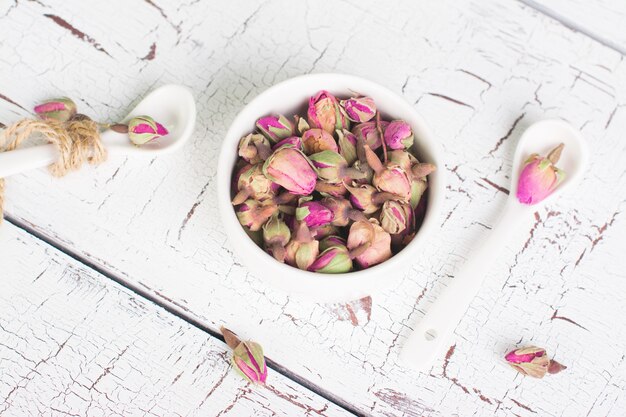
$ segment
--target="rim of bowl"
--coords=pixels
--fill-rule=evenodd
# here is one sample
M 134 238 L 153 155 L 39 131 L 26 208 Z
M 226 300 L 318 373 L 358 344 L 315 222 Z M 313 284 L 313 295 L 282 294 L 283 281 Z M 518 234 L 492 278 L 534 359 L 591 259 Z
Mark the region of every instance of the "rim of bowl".
M 444 161 L 439 143 L 423 118 L 403 96 L 375 82 L 361 77 L 339 73 L 320 73 L 301 75 L 285 80 L 270 87 L 263 91 L 242 108 L 232 121 L 222 143 L 218 163 L 218 204 L 223 223 L 231 242 L 243 243 L 242 252 L 250 251 L 249 256 L 257 257 L 262 263 L 277 271 L 292 275 L 291 279 L 307 282 L 311 285 L 325 286 L 331 282 L 364 280 L 367 275 L 372 276 L 394 267 L 400 271 L 413 264 L 411 257 L 412 252 L 422 244 L 424 239 L 434 228 L 443 203 L 445 186 Z M 296 85 L 306 81 L 316 84 L 321 84 L 330 78 L 340 82 L 352 91 L 351 84 L 366 85 L 365 90 L 376 90 L 402 103 L 413 118 L 412 127 L 420 130 L 420 134 L 416 136 L 417 150 L 423 149 L 426 142 L 431 161 L 437 168 L 435 181 L 429 181 L 429 197 L 424 221 L 412 241 L 399 252 L 386 261 L 363 270 L 334 274 L 328 274 L 306 271 L 277 261 L 255 244 L 245 231 L 239 222 L 231 202 L 230 192 L 233 168 L 236 161 L 231 160 L 231 147 L 236 148 L 240 139 L 238 129 L 240 125 L 249 123 L 252 127 L 260 115 L 249 114 L 254 103 L 261 101 L 292 84 Z M 275 282 L 277 280 L 264 277 L 265 281 Z M 372 94 L 366 93 L 376 100 L 376 94 Z M 271 114 L 273 110 L 269 109 L 265 114 Z M 419 126 L 413 126 L 415 120 Z M 237 235 L 231 236 L 231 232 Z

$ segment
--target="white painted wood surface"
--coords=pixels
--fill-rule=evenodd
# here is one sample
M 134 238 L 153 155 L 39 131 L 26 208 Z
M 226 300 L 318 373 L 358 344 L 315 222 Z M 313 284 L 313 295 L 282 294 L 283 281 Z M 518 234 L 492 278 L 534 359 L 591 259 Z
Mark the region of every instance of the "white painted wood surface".
M 319 390 L 343 400 L 364 415 L 619 415 L 626 406 L 626 379 L 624 310 L 625 272 L 626 147 L 622 136 L 626 125 L 626 65 L 621 54 L 513 0 L 403 2 L 388 10 L 375 2 L 294 3 L 285 0 L 264 3 L 188 2 L 172 5 L 149 2 L 127 4 L 121 0 L 88 6 L 79 2 L 20 3 L 0 10 L 2 30 L 9 34 L 0 44 L 0 122 L 9 124 L 39 100 L 62 93 L 77 98 L 87 114 L 107 119 L 122 115 L 137 97 L 159 83 L 182 82 L 194 88 L 200 111 L 196 138 L 182 153 L 153 160 L 115 160 L 58 180 L 41 171 L 8 180 L 8 215 L 118 277 L 215 329 L 222 323 L 235 323 L 264 345 L 273 361 Z M 440 231 L 398 288 L 344 305 L 319 305 L 285 296 L 239 265 L 219 223 L 213 179 L 220 139 L 241 105 L 277 81 L 311 71 L 344 71 L 371 78 L 405 95 L 427 119 L 445 147 L 450 183 Z M 458 329 L 447 356 L 428 374 L 411 373 L 397 364 L 397 353 L 409 330 L 495 220 L 504 202 L 514 145 L 524 127 L 544 117 L 560 117 L 580 128 L 594 151 L 590 171 L 579 189 L 538 215 L 532 229 L 506 249 Z M 530 343 L 544 346 L 570 368 L 560 375 L 538 381 L 516 375 L 500 359 L 509 347 Z M 106 18 L 117 9 L 116 19 Z
M 0 416 L 57 416 L 61 415 L 100 416 L 238 416 L 350 415 L 343 410 L 276 373 L 271 374 L 267 388 L 249 384 L 232 370 L 229 364 L 230 351 L 225 344 L 118 285 L 14 226 L 5 223 L 0 232 L 2 252 L 2 290 L 0 294 Z

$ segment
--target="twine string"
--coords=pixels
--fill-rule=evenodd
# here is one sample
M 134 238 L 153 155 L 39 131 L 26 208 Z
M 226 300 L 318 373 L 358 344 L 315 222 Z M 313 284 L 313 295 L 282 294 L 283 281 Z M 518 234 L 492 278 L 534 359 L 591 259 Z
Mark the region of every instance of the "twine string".
M 8 126 L 3 133 L 0 143 L 0 152 L 11 151 L 19 147 L 21 143 L 33 134 L 40 134 L 50 143 L 56 146 L 59 152 L 59 159 L 48 168 L 54 177 L 61 177 L 72 171 L 77 170 L 86 162 L 93 165 L 97 165 L 105 160 L 107 156 L 106 150 L 102 144 L 97 123 L 87 118 L 80 118 L 63 122 L 52 120 L 43 120 L 25 119 Z M 0 223 L 2 220 L 5 190 L 5 180 L 0 177 Z

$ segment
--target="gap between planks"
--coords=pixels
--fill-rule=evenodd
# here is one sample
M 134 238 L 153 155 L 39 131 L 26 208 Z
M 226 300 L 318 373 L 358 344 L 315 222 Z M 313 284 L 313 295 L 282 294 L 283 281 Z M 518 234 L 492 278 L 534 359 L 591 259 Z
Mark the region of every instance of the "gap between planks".
M 621 54 L 622 56 L 626 56 L 626 47 L 620 45 L 595 33 L 587 28 L 579 25 L 574 21 L 562 15 L 550 8 L 533 0 L 516 0 L 528 7 L 558 22 L 565 27 L 571 30 L 579 33 L 592 39 L 606 47 L 611 49 Z
M 209 335 L 225 343 L 223 336 L 219 332 L 212 329 L 173 303 L 162 299 L 146 290 L 132 283 L 83 256 L 76 251 L 63 245 L 35 229 L 26 222 L 20 220 L 5 212 L 4 220 L 76 261 L 81 263 L 87 267 L 147 300 L 155 304 L 166 311 Z M 359 417 L 368 416 L 369 414 L 313 383 L 276 362 L 266 357 L 267 367 L 282 375 L 339 407 Z

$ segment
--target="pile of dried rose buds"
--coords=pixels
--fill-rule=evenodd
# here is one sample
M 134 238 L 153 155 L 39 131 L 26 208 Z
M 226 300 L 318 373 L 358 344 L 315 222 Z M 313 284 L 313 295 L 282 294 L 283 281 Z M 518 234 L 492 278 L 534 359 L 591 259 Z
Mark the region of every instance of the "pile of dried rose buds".
M 419 162 L 411 152 L 415 137 L 411 126 L 403 120 L 383 121 L 371 97 L 356 97 L 339 100 L 327 91 L 321 91 L 310 99 L 306 117 L 295 116 L 291 119 L 281 115 L 262 117 L 255 123 L 258 131 L 241 138 L 238 151 L 239 158 L 233 173 L 233 203 L 239 220 L 253 240 L 279 261 L 304 270 L 325 273 L 343 273 L 372 266 L 387 260 L 409 243 L 419 228 L 425 214 L 427 177 L 435 168 L 433 164 Z

